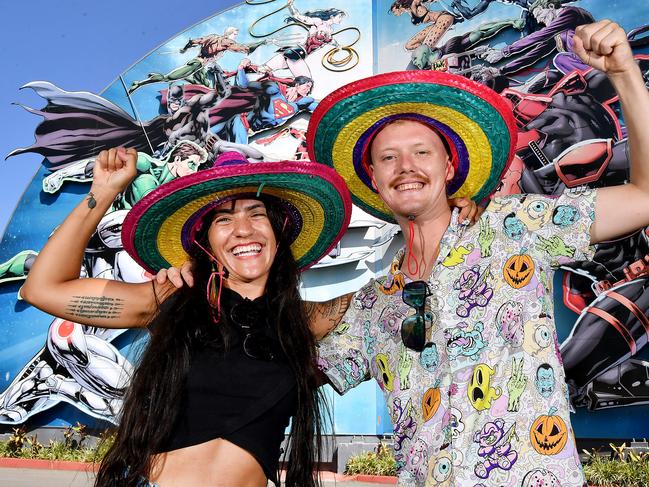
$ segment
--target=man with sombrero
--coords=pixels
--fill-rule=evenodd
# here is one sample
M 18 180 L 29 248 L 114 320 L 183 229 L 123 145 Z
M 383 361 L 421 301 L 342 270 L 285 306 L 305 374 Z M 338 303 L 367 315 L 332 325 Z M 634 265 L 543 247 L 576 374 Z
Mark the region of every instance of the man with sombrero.
M 632 181 L 626 185 L 596 190 L 581 188 L 556 198 L 530 194 L 496 198 L 481 217 L 480 224 L 469 229 L 446 204 L 447 196 L 468 196 L 480 203 L 493 193 L 514 155 L 516 129 L 509 106 L 495 92 L 464 78 L 437 72 L 402 72 L 379 75 L 346 85 L 324 99 L 312 116 L 308 132 L 308 148 L 311 158 L 333 166 L 346 180 L 355 203 L 370 214 L 400 225 L 407 244 L 396 256 L 388 276 L 373 281 L 356 293 L 340 327 L 319 343 L 319 366 L 341 394 L 373 375 L 384 392 L 394 427 L 394 447 L 400 485 L 516 486 L 543 485 L 582 486 L 584 480 L 570 423 L 567 390 L 557 344 L 551 289 L 553 269 L 562 264 L 592 255 L 591 244 L 619 237 L 649 224 L 649 125 L 641 121 L 649 109 L 649 97 L 622 28 L 607 20 L 576 29 L 575 52 L 589 65 L 606 72 L 619 93 L 632 148 Z M 622 326 L 616 331 L 630 344 L 643 339 L 645 330 L 628 330 Z M 620 218 L 620 202 L 624 202 L 625 218 Z

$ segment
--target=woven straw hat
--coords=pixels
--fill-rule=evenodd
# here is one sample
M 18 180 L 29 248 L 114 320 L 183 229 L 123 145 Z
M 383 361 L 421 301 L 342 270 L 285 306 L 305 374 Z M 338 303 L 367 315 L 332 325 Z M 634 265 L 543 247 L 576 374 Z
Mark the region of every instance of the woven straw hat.
M 402 118 L 418 120 L 432 127 L 447 143 L 451 151 L 451 160 L 455 168 L 455 176 L 446 187 L 449 197 L 470 197 L 479 203 L 494 191 L 513 158 L 517 132 L 511 109 L 497 93 L 483 85 L 461 76 L 435 71 L 404 71 L 381 74 L 353 82 L 334 91 L 321 101 L 311 117 L 307 133 L 307 148 L 310 158 L 335 168 L 348 185 L 354 203 L 367 212 L 385 221 L 394 222 L 392 214 L 371 186 L 369 146 L 375 134 L 390 121 Z
M 154 273 L 160 269 L 172 266 L 179 267 L 188 259 L 188 251 L 193 244 L 195 234 L 205 214 L 213 208 L 229 200 L 240 198 L 272 197 L 277 199 L 287 211 L 294 230 L 291 249 L 299 268 L 308 268 L 328 253 L 340 239 L 348 226 L 351 214 L 351 197 L 343 180 L 335 171 L 323 164 L 291 161 L 251 163 L 239 156 L 227 154 L 218 159 L 215 167 L 179 178 L 162 185 L 149 193 L 129 211 L 122 228 L 122 241 L 127 252 L 148 271 Z

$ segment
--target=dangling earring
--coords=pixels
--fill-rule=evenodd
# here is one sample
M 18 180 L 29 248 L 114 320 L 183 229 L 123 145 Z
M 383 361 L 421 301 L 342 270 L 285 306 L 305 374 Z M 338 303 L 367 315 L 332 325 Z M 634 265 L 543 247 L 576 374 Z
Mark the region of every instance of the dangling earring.
M 212 262 L 212 271 L 209 278 L 206 289 L 206 296 L 214 323 L 217 324 L 220 322 L 220 300 L 223 283 L 223 279 L 227 278 L 229 274 L 226 268 L 224 266 L 222 271 L 218 271 L 218 260 L 196 240 L 193 242 L 202 250 L 206 253 Z M 218 275 L 218 285 L 216 282 Z M 216 310 L 216 314 L 215 316 L 214 310 Z
M 213 321 L 217 324 L 220 322 L 220 299 L 222 290 L 223 280 L 225 277 L 225 271 L 218 271 L 216 264 L 213 261 L 212 266 L 212 271 L 208 280 L 207 287 L 207 300 L 210 306 L 210 309 Z M 215 316 L 214 310 L 216 310 L 216 314 Z M 217 275 L 218 277 L 218 285 L 217 282 Z

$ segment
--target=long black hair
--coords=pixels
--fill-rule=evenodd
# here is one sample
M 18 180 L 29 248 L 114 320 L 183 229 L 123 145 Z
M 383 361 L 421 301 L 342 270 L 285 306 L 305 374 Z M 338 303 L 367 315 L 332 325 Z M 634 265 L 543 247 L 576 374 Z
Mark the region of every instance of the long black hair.
M 164 446 L 170 439 L 173 425 L 179 412 L 183 388 L 189 369 L 192 350 L 215 341 L 227 350 L 230 339 L 227 326 L 216 326 L 212 320 L 210 306 L 205 296 L 206 287 L 212 268 L 209 257 L 195 245 L 190 252 L 195 283 L 193 287 L 184 286 L 159 307 L 159 312 L 150 325 L 152 336 L 136 368 L 125 396 L 114 442 L 101 463 L 94 486 L 100 487 L 127 486 L 136 485 L 143 478 L 149 478 L 154 467 L 153 455 L 164 450 Z M 289 237 L 292 229 L 286 227 L 287 220 L 284 208 L 274 198 L 262 198 L 278 243 L 277 253 L 271 267 L 265 293 L 270 304 L 271 323 L 276 327 L 280 342 L 295 376 L 298 400 L 297 413 L 292 419 L 288 447 L 284 457 L 287 461 L 286 486 L 312 487 L 319 484 L 314 472 L 322 449 L 322 421 L 325 403 L 320 389 L 316 360 L 315 340 L 309 328 L 306 312 L 298 291 L 300 272 L 290 250 Z M 197 234 L 196 241 L 209 249 L 207 234 L 214 214 L 210 211 L 203 220 L 204 224 Z

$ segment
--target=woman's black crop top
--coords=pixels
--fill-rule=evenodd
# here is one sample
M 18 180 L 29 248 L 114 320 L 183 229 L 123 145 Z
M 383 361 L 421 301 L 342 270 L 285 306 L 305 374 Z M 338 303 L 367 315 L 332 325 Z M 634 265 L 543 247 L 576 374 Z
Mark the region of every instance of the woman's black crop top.
M 269 310 L 265 297 L 250 301 L 227 289 L 223 289 L 221 301 L 221 313 L 229 313 L 235 304 L 240 312 L 249 309 L 260 322 L 255 324 L 255 333 L 261 333 L 255 339 L 270 347 L 274 356 L 271 361 L 249 357 L 244 351 L 243 345 L 248 331 L 234 323 L 228 323 L 235 329 L 234 338 L 225 352 L 211 347 L 202 348 L 192 354 L 189 372 L 185 384 L 180 412 L 175 422 L 170 440 L 164 447 L 163 451 L 169 451 L 202 443 L 217 438 L 226 439 L 249 451 L 259 462 L 270 480 L 276 483 L 280 452 L 280 446 L 290 419 L 296 413 L 297 397 L 295 377 L 280 346 L 276 331 L 267 321 Z M 224 326 L 220 323 L 213 326 Z

